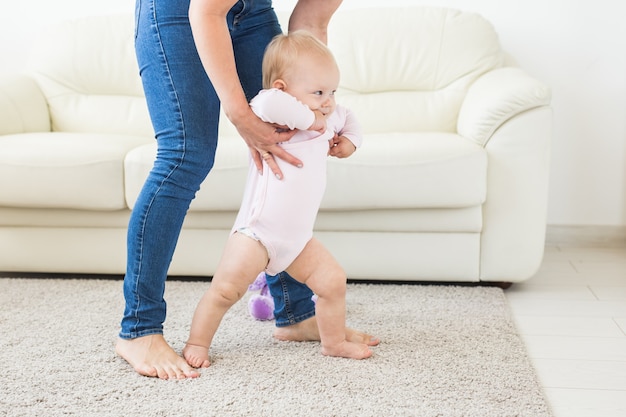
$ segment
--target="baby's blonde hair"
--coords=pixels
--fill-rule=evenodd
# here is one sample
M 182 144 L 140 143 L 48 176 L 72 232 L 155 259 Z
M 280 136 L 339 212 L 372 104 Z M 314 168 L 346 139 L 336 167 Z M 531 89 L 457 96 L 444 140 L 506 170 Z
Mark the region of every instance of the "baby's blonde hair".
M 303 30 L 299 30 L 286 34 L 277 35 L 269 44 L 266 49 L 262 65 L 263 81 L 263 89 L 271 88 L 274 81 L 283 77 L 288 70 L 293 67 L 300 57 L 307 55 L 319 56 L 328 58 L 335 62 L 334 57 L 329 48 L 308 31 Z

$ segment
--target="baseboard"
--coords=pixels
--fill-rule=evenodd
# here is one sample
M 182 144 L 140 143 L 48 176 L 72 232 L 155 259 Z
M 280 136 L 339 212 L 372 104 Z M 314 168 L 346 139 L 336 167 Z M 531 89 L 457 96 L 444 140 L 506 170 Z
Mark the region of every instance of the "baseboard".
M 546 246 L 570 246 L 593 247 L 613 247 L 617 248 L 626 247 L 626 226 L 576 226 L 548 225 L 546 233 Z

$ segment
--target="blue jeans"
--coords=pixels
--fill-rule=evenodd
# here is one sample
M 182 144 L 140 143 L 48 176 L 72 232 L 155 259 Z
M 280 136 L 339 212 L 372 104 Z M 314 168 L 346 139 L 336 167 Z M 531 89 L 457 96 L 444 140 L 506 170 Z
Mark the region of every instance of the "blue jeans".
M 315 314 L 315 304 L 312 299 L 313 293 L 307 286 L 300 283 L 293 278 L 286 272 L 282 272 L 274 276 L 266 274 L 266 280 L 275 305 L 274 309 L 275 323 L 277 327 L 283 327 L 295 324 L 314 316 Z
M 127 269 L 124 281 L 125 310 L 121 325 L 120 337 L 130 339 L 152 334 L 162 334 L 167 305 L 163 297 L 167 273 L 187 210 L 201 183 L 212 168 L 217 144 L 220 104 L 216 93 L 203 68 L 194 43 L 188 18 L 189 0 L 137 0 L 135 45 L 139 68 L 158 147 L 156 159 L 132 212 L 128 228 L 127 251 Z M 233 44 L 239 77 L 247 97 L 252 98 L 262 87 L 261 63 L 264 50 L 269 41 L 281 31 L 270 0 L 239 0 L 230 11 L 227 18 Z M 289 304 L 287 311 L 296 311 L 295 317 L 311 316 L 310 289 L 293 280 L 279 287 L 273 285 L 274 294 L 279 288 L 278 306 L 286 299 Z M 279 313 L 279 323 L 291 323 L 292 319 Z

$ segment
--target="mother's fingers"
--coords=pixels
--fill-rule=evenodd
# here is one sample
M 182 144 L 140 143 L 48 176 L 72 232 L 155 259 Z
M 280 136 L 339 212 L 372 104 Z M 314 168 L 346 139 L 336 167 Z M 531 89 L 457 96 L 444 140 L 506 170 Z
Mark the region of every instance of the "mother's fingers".
M 251 147 L 249 148 L 250 150 L 251 156 L 256 167 L 259 173 L 262 174 L 263 170 L 263 165 L 261 155 L 259 151 L 256 149 Z
M 262 161 L 263 160 L 264 161 L 276 176 L 277 178 L 282 179 L 282 173 L 278 167 L 276 162 L 273 157 L 271 153 L 267 151 L 266 151 L 261 154 Z
M 263 164 L 263 160 L 267 164 L 269 168 L 275 176 L 279 179 L 283 178 L 282 172 L 278 166 L 271 152 L 267 151 L 260 151 L 256 149 L 250 148 L 251 154 L 256 167 L 260 174 L 262 174 L 264 169 Z
M 272 154 L 273 157 L 281 159 L 290 164 L 300 168 L 303 166 L 302 161 L 295 157 L 289 153 L 283 148 L 277 145 L 276 145 L 267 150 Z
M 265 161 L 271 171 L 278 179 L 282 179 L 283 175 L 281 170 L 277 163 L 275 158 L 279 158 L 297 167 L 302 167 L 302 162 L 279 146 L 275 145 L 268 150 L 252 150 L 253 157 L 256 165 L 260 172 L 262 169 L 262 164 L 261 160 Z
M 272 172 L 278 179 L 282 179 L 283 178 L 283 174 L 274 158 L 274 157 L 270 152 L 266 152 L 262 154 L 262 158 L 268 166 L 269 168 Z

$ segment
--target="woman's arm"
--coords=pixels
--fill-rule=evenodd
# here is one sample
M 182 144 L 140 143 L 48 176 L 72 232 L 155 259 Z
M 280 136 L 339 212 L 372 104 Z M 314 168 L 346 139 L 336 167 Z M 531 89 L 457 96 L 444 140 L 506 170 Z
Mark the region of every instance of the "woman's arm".
M 327 43 L 327 26 L 332 16 L 342 2 L 342 0 L 298 0 L 290 17 L 289 24 L 289 32 L 302 29 L 309 31 L 325 44 Z
M 279 132 L 271 125 L 263 122 L 254 114 L 250 108 L 238 77 L 230 35 L 227 25 L 226 18 L 228 12 L 236 2 L 232 0 L 191 0 L 189 11 L 189 17 L 195 43 L 204 68 L 216 91 L 226 115 L 235 126 L 251 150 L 252 156 L 258 169 L 262 169 L 261 155 L 266 152 L 297 166 L 302 165 L 300 161 L 275 144 L 290 139 L 294 132 Z M 269 158 L 270 170 L 281 179 L 282 173 L 273 159 Z

